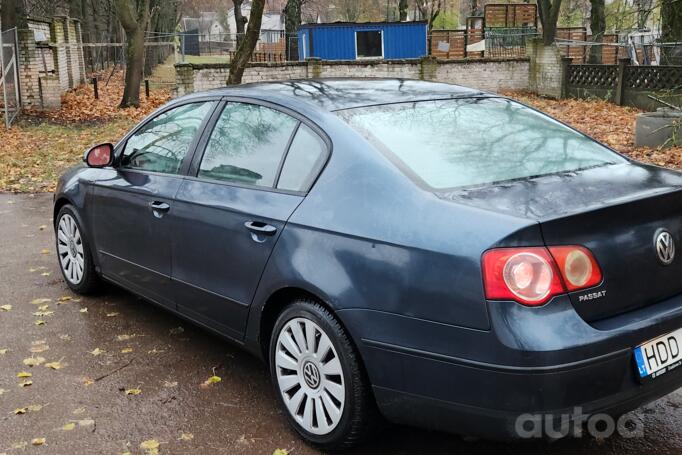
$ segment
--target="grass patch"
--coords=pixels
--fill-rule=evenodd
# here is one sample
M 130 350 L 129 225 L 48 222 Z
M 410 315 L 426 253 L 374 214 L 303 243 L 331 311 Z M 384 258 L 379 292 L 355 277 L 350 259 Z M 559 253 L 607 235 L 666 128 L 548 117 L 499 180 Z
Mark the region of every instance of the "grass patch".
M 120 118 L 104 123 L 92 125 L 68 125 L 42 121 L 32 118 L 23 118 L 9 130 L 0 129 L 0 190 L 15 192 L 47 192 L 54 191 L 58 177 L 66 169 L 82 162 L 83 153 L 88 146 L 104 142 L 114 142 L 121 138 L 135 123 L 133 119 Z
M 102 75 L 98 101 L 94 99 L 92 87 L 86 83 L 63 95 L 61 109 L 53 111 L 26 110 L 9 130 L 0 127 L 0 191 L 21 192 L 49 192 L 54 190 L 59 176 L 64 170 L 82 162 L 83 152 L 90 146 L 105 142 L 116 142 L 132 127 L 147 115 L 170 98 L 170 91 L 166 89 L 156 89 L 148 99 L 142 95 L 140 106 L 123 109 L 117 108 L 123 93 L 123 74 L 120 70 L 106 83 L 109 74 Z

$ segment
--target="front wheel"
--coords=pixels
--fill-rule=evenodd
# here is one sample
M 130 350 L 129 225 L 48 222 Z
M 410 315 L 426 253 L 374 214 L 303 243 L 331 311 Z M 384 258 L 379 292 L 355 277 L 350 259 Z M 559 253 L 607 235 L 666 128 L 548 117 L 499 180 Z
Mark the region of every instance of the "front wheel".
M 97 290 L 100 286 L 100 281 L 93 263 L 90 247 L 83 235 L 83 230 L 73 206 L 65 205 L 58 213 L 56 224 L 56 248 L 60 269 L 65 280 L 70 289 L 79 294 L 88 294 Z
M 294 429 L 309 443 L 326 450 L 335 450 L 351 447 L 362 440 L 376 421 L 375 405 L 357 354 L 344 330 L 331 313 L 317 302 L 305 299 L 296 301 L 285 309 L 276 322 L 270 344 L 270 372 L 278 399 Z

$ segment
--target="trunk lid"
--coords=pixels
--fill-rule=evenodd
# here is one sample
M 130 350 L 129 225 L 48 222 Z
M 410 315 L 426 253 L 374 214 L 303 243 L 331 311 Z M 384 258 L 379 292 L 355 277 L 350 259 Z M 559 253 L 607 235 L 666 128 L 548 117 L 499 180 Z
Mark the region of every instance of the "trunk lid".
M 682 252 L 682 174 L 654 167 L 632 164 L 621 164 L 473 189 L 462 190 L 440 195 L 445 198 L 533 219 L 539 222 L 546 246 L 580 244 L 591 250 L 600 266 L 604 277 L 602 284 L 590 289 L 571 293 L 570 298 L 577 312 L 587 321 L 594 321 L 643 307 L 682 293 L 682 258 L 678 255 L 666 266 L 659 257 L 655 243 L 657 236 L 665 230 Z

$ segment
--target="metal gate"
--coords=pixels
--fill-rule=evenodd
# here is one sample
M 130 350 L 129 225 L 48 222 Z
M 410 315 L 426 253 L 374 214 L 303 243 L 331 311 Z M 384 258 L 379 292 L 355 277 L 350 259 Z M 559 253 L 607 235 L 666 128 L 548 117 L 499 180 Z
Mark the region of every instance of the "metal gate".
M 6 127 L 9 128 L 18 115 L 21 106 L 20 104 L 19 83 L 17 67 L 17 34 L 16 27 L 0 33 L 0 79 L 1 99 L 2 103 L 0 106 Z

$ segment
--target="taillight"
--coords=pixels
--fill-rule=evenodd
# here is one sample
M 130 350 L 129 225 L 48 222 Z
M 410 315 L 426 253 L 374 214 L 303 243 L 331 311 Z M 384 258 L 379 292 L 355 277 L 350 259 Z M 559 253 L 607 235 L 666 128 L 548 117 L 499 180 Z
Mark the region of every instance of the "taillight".
M 554 258 L 561 272 L 568 291 L 573 291 L 588 288 L 598 285 L 602 280 L 602 273 L 592 253 L 586 248 L 579 246 L 553 246 L 548 248 Z
M 602 276 L 599 267 L 590 251 L 581 246 L 563 246 L 557 247 L 500 248 L 487 251 L 483 256 L 483 275 L 485 292 L 487 300 L 513 300 L 528 306 L 538 306 L 542 305 L 557 295 L 594 286 L 601 282 Z
M 559 272 L 553 259 L 546 248 L 542 247 L 534 248 L 508 248 L 489 250 L 483 255 L 483 269 L 486 298 L 490 300 L 513 300 L 529 306 L 537 306 L 545 303 L 555 295 L 564 293 L 565 289 L 559 276 Z

